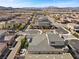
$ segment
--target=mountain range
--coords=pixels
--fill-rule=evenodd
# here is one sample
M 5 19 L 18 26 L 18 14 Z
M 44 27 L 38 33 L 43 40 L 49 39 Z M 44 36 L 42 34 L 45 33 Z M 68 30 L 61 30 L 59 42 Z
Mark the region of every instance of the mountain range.
M 8 7 L 0 6 L 0 10 L 17 10 L 15 9 L 20 10 L 47 10 L 58 9 L 62 9 L 60 10 L 64 9 L 71 10 L 75 10 L 79 11 L 79 7 L 61 7 L 63 8 L 57 7 L 50 6 L 48 7 L 41 7 L 43 8 L 39 7 L 38 8 L 36 7 L 28 7 L 18 8 Z

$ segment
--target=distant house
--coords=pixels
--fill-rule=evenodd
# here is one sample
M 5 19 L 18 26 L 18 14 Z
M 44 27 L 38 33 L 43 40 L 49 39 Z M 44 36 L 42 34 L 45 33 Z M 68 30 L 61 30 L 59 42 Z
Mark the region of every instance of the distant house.
M 0 22 L 0 29 L 6 28 L 5 27 L 6 22 Z
M 48 28 L 52 27 L 50 23 L 48 22 L 37 22 L 36 25 L 37 27 L 42 28 Z
M 79 24 L 77 24 L 71 23 L 67 25 L 68 29 L 71 29 L 69 30 L 74 31 L 79 32 Z
M 71 19 L 66 18 L 68 19 L 62 19 L 61 22 L 62 23 L 66 24 L 64 23 L 70 23 L 71 21 Z
M 79 19 L 77 19 L 75 20 L 78 25 L 79 23 Z
M 0 16 L 0 21 L 6 21 L 11 20 L 11 17 L 8 15 L 3 15 L 5 16 Z
M 51 23 L 48 19 L 47 17 L 43 16 L 44 17 L 39 17 L 36 21 L 35 19 L 35 24 L 33 26 L 37 28 L 42 28 L 46 29 L 49 28 L 49 30 L 52 26 Z

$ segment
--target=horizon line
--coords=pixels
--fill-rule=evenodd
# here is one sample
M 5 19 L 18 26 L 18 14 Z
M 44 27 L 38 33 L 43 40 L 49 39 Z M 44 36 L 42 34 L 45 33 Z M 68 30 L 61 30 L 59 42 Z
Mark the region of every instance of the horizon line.
M 33 7 L 29 6 L 23 7 L 18 7 L 6 6 L 0 6 L 0 7 L 4 7 L 9 8 L 9 7 L 14 8 L 46 8 L 50 7 L 61 8 L 72 8 L 79 7 L 79 6 L 74 6 L 64 7 L 60 6 L 62 7 L 56 6 L 45 6 L 41 7 L 37 6 L 31 6 Z

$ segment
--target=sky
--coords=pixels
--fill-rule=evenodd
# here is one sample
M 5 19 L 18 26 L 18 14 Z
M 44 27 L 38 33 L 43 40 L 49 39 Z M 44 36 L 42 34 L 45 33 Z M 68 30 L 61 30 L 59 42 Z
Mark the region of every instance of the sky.
M 11 7 L 46 7 L 50 6 L 59 7 L 79 7 L 79 0 L 0 0 L 0 6 Z

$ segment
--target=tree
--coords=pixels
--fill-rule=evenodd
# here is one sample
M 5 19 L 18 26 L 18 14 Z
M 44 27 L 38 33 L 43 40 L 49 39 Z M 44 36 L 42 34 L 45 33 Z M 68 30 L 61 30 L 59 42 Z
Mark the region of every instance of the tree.
M 30 23 L 30 27 L 28 28 L 32 29 L 33 27 Z
M 25 42 L 26 42 L 25 39 L 22 39 L 21 42 L 21 48 L 24 48 Z
M 21 24 L 18 29 L 20 30 L 24 29 L 25 24 Z
M 75 33 L 73 35 L 78 38 L 79 38 L 79 34 Z
M 60 20 L 60 16 L 54 16 L 52 17 L 56 20 Z
M 21 48 L 28 48 L 28 42 L 26 37 L 24 37 L 21 41 Z

